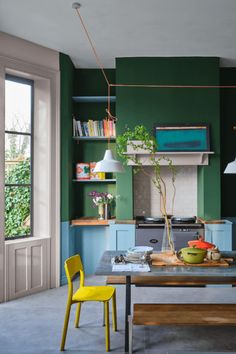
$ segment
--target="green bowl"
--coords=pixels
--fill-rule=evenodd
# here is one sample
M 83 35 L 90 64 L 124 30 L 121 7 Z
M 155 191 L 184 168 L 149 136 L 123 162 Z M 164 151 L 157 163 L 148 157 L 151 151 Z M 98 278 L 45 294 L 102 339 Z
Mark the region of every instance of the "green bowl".
M 199 264 L 204 262 L 204 259 L 207 253 L 207 250 L 194 247 L 185 247 L 187 248 L 182 248 L 180 251 L 180 253 L 184 262 L 191 264 Z

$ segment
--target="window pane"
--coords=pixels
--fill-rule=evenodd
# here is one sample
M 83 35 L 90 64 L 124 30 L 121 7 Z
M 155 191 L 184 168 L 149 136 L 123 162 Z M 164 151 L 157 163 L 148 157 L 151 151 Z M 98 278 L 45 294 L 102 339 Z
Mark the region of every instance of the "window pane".
M 5 108 L 6 106 L 5 115 L 5 130 L 10 131 L 27 132 L 29 133 L 31 129 L 31 85 L 30 85 L 9 80 L 6 80 L 5 89 L 6 87 L 5 96 Z
M 10 237 L 14 237 L 26 235 L 30 235 L 31 231 L 30 218 L 30 199 L 31 191 L 29 187 L 5 187 L 5 234 L 6 238 Z
M 23 184 L 21 183 L 30 184 L 30 140 L 31 140 L 30 136 L 25 135 L 11 134 L 6 133 L 5 136 L 5 183 L 14 183 L 14 184 L 18 183 Z

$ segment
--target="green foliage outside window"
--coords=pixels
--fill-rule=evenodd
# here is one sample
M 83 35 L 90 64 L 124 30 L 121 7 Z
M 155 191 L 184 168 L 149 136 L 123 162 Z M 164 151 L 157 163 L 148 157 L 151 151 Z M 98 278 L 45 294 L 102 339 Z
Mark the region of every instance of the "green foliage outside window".
M 30 186 L 8 187 L 8 185 L 5 189 L 5 233 L 6 237 L 13 237 L 30 234 L 30 228 L 29 224 L 30 216 Z M 30 162 L 29 158 L 19 162 L 13 167 L 8 170 L 6 174 L 6 184 L 30 184 Z

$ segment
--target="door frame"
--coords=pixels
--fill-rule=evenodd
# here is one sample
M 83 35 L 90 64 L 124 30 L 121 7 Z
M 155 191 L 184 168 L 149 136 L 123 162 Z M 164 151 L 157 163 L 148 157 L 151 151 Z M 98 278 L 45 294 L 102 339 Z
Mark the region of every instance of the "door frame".
M 50 214 L 50 234 L 44 237 L 50 237 L 50 251 L 48 252 L 50 268 L 50 271 L 48 275 L 50 288 L 56 287 L 60 286 L 60 71 L 54 69 L 42 67 L 10 57 L 0 55 L 0 97 L 4 97 L 0 102 L 0 190 L 0 210 L 4 210 L 4 162 L 5 138 L 4 140 L 5 131 L 4 127 L 5 123 L 5 75 L 8 73 L 32 79 L 36 82 L 42 80 L 48 80 L 49 84 L 50 96 L 48 102 L 50 106 L 51 129 L 50 144 L 50 194 L 49 198 Z M 8 279 L 8 275 L 6 271 L 9 267 L 6 263 L 6 252 L 4 232 L 4 212 L 0 213 L 0 302 L 5 301 L 9 298 Z M 11 242 L 17 243 L 16 239 Z M 58 54 L 58 64 L 59 62 L 59 52 Z M 12 241 L 6 241 L 8 244 Z

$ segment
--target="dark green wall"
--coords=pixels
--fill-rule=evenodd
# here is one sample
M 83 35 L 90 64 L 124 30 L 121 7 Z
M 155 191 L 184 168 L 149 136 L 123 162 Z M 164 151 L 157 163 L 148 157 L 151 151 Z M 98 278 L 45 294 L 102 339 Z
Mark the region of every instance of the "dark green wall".
M 229 217 L 234 217 L 236 214 L 236 174 L 222 174 L 228 162 L 230 162 L 234 160 L 236 156 L 236 132 L 233 128 L 233 126 L 236 126 L 236 89 L 221 89 L 221 157 L 221 190 L 222 192 L 221 196 L 222 206 L 222 216 Z M 220 81 L 221 85 L 236 85 L 236 68 L 221 68 L 220 73 Z
M 72 196 L 72 158 L 73 154 L 72 147 L 72 99 L 74 83 L 75 71 L 73 64 L 68 56 L 60 53 L 60 62 L 61 80 L 60 84 L 61 88 L 61 221 L 67 221 L 71 220 L 72 216 L 72 202 L 71 204 Z
M 112 110 L 118 117 L 117 130 L 118 134 L 124 131 L 125 126 L 133 127 L 138 124 L 143 124 L 152 130 L 155 123 L 209 123 L 211 135 L 211 150 L 215 152 L 214 156 L 210 158 L 210 165 L 198 169 L 198 215 L 207 218 L 220 218 L 220 143 L 224 144 L 224 132 L 220 142 L 219 94 L 218 89 L 165 89 L 117 88 L 117 99 L 116 108 L 113 104 Z M 106 104 L 73 104 L 71 99 L 72 95 L 107 95 L 107 86 L 100 69 L 75 69 L 69 57 L 61 53 L 60 57 L 61 77 L 61 162 L 62 169 L 61 180 L 61 221 L 67 221 L 75 217 L 85 215 L 96 215 L 96 210 L 92 209 L 87 194 L 90 189 L 115 191 L 115 185 L 102 186 L 98 185 L 90 186 L 72 183 L 72 179 L 75 175 L 75 162 L 90 161 L 102 159 L 107 143 L 80 143 L 72 142 L 72 127 L 71 118 L 74 113 L 78 119 L 85 120 L 90 119 L 104 119 Z M 112 69 L 106 70 L 110 82 L 140 84 L 212 85 L 219 85 L 219 58 L 151 58 L 118 58 L 116 64 L 116 71 Z M 117 174 L 117 194 L 121 195 L 117 203 L 117 218 L 122 219 L 128 219 L 133 217 L 133 195 L 132 172 L 131 168 L 127 168 L 127 172 L 123 174 Z M 228 104 L 233 105 L 234 96 L 227 96 L 225 91 L 222 103 L 224 116 L 231 113 L 231 120 L 235 112 L 228 113 Z M 232 215 L 232 205 L 223 202 L 223 215 Z M 225 178 L 225 185 L 222 179 L 223 200 L 229 199 L 223 196 L 224 193 L 230 194 L 230 189 Z M 223 162 L 229 159 L 227 151 L 222 148 Z M 229 80 L 231 76 L 222 71 L 221 80 Z M 234 181 L 234 176 L 227 176 L 228 180 Z M 230 152 L 231 156 L 235 149 L 235 144 Z
M 117 129 L 118 134 L 123 132 L 126 126 L 132 128 L 136 125 L 141 124 L 152 130 L 155 123 L 209 123 L 211 136 L 211 150 L 215 152 L 214 156 L 210 158 L 210 165 L 199 168 L 199 180 L 198 189 L 199 201 L 198 216 L 209 218 L 220 218 L 220 125 L 219 102 L 219 89 L 204 89 L 130 88 L 117 88 L 116 114 L 118 118 Z M 150 57 L 146 58 L 120 58 L 116 60 L 116 83 L 137 84 L 210 85 L 219 85 L 219 58 L 183 57 L 159 58 Z M 132 175 L 131 168 L 127 168 L 128 173 L 117 175 L 117 192 L 120 196 L 117 207 L 117 219 L 127 219 L 133 217 L 133 205 L 132 200 L 133 196 Z

